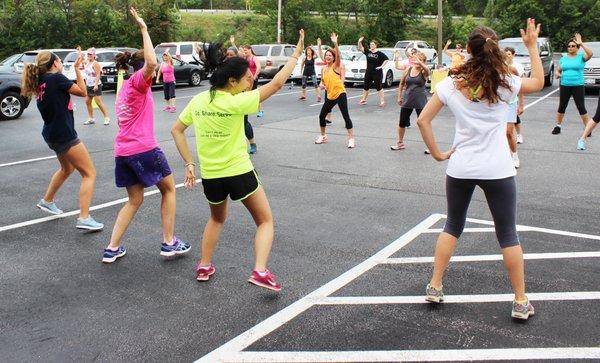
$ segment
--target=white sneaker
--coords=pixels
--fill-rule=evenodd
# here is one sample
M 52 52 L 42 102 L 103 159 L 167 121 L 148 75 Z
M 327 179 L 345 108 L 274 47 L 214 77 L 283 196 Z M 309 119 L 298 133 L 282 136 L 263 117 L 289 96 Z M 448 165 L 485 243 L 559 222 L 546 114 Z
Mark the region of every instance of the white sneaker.
M 92 118 L 93 119 L 88 119 L 82 124 L 86 125 L 95 124 L 95 120 Z
M 519 168 L 520 166 L 520 161 L 517 153 L 513 153 L 512 156 L 512 158 L 515 168 Z
M 348 141 L 348 148 L 354 148 L 355 146 L 355 140 L 354 138 L 350 138 Z
M 521 134 L 517 134 L 516 139 L 517 144 L 523 144 L 523 138 Z
M 106 117 L 104 119 L 104 123 L 102 124 L 106 125 L 109 125 L 110 123 L 110 118 Z

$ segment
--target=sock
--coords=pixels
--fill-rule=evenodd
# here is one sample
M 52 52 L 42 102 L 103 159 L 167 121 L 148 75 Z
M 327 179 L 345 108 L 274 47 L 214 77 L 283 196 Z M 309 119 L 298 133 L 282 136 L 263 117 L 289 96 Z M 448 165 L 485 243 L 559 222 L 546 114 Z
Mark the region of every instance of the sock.
M 517 304 L 526 305 L 527 305 L 528 301 L 527 297 L 526 299 L 520 301 L 515 299 L 515 301 Z

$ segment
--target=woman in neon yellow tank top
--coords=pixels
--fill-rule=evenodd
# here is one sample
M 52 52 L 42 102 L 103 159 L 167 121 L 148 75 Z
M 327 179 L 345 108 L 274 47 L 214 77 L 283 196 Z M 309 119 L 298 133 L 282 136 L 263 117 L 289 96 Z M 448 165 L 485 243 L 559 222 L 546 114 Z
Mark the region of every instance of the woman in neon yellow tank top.
M 255 171 L 246 149 L 246 141 L 244 133 L 244 115 L 258 112 L 259 104 L 281 89 L 291 74 L 304 48 L 304 31 L 300 30 L 299 41 L 293 54 L 285 65 L 269 83 L 252 91 L 254 79 L 246 59 L 235 57 L 225 60 L 225 50 L 218 44 L 211 44 L 206 51 L 205 69 L 213 72 L 210 80 L 211 88 L 195 96 L 182 112 L 172 129 L 172 135 L 185 164 L 185 187 L 193 187 L 196 183 L 194 159 L 189 149 L 185 133 L 186 127 L 194 125 L 203 188 L 210 207 L 211 214 L 204 230 L 201 247 L 201 258 L 196 269 L 196 280 L 207 281 L 215 272 L 215 268 L 211 262 L 213 253 L 218 242 L 227 214 L 229 195 L 233 201 L 241 201 L 251 214 L 257 226 L 255 237 L 255 266 L 248 282 L 275 291 L 280 291 L 281 287 L 274 276 L 267 268 L 267 262 L 270 252 L 274 234 L 273 218 L 267 198 Z
M 324 59 L 326 64 L 322 70 L 321 87 L 326 89 L 326 99 L 319 116 L 320 132 L 320 136 L 315 140 L 315 144 L 322 144 L 327 142 L 328 138 L 326 134 L 326 128 L 327 122 L 326 117 L 337 103 L 344 119 L 348 135 L 348 148 L 355 148 L 355 141 L 353 135 L 353 126 L 348 111 L 346 91 L 344 86 L 345 72 L 344 66 L 341 62 L 340 53 L 338 46 L 338 39 L 337 34 L 332 33 L 331 38 L 334 48 L 326 50 Z

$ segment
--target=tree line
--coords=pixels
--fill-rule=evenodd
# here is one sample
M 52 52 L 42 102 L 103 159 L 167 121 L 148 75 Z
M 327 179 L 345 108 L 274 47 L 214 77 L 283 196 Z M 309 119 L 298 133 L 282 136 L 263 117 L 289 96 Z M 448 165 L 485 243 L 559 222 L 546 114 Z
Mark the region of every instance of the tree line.
M 265 21 L 253 22 L 260 25 L 250 29 L 240 28 L 252 33 L 245 37 L 252 43 L 273 43 L 276 38 L 277 0 L 24 0 L 0 0 L 0 58 L 29 49 L 48 48 L 67 48 L 97 46 L 140 46 L 141 40 L 127 12 L 128 6 L 134 4 L 146 21 L 154 42 L 173 41 L 191 36 L 190 29 L 182 28 L 180 8 L 208 8 L 211 2 L 214 8 L 250 9 L 267 17 Z M 437 13 L 437 0 L 283 0 L 283 41 L 295 42 L 298 28 L 304 28 L 308 35 L 324 36 L 335 30 L 346 43 L 363 36 L 389 46 L 401 39 L 416 38 L 432 41 L 435 37 L 435 25 L 432 21 L 429 30 L 421 25 L 423 16 Z M 526 18 L 532 17 L 543 24 L 543 36 L 550 37 L 555 51 L 564 51 L 564 44 L 576 32 L 581 32 L 585 41 L 600 40 L 600 0 L 444 0 L 444 37 L 464 42 L 470 30 L 479 23 L 492 26 L 501 37 L 519 36 L 518 28 L 524 26 Z M 218 36 L 223 41 L 229 36 L 223 30 Z M 252 23 L 252 13 L 248 17 L 242 23 Z M 463 16 L 462 20 L 452 19 L 453 14 Z M 202 24 L 194 24 L 199 30 L 202 35 Z

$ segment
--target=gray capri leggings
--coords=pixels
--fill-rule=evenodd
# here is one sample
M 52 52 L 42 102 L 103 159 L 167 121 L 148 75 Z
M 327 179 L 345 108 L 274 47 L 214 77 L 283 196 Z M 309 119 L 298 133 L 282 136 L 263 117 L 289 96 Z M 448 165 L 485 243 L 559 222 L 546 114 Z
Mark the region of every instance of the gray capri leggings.
M 447 219 L 444 228 L 445 232 L 457 238 L 462 234 L 466 220 L 467 210 L 473 194 L 476 185 L 483 190 L 494 221 L 496 235 L 501 248 L 516 246 L 520 244 L 516 229 L 516 182 L 514 176 L 508 178 L 491 180 L 469 179 L 459 179 L 447 176 L 446 181 L 446 189 L 448 210 L 447 215 Z

